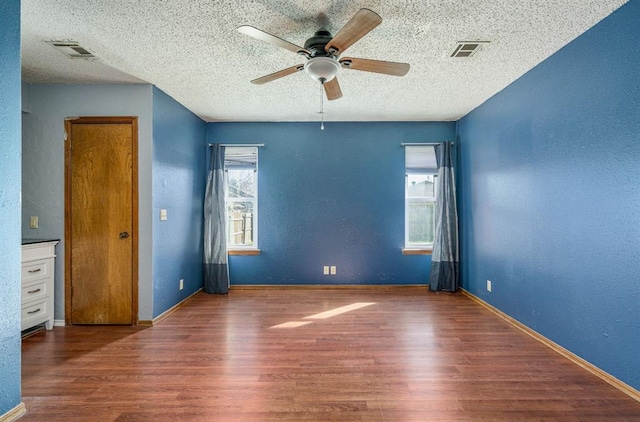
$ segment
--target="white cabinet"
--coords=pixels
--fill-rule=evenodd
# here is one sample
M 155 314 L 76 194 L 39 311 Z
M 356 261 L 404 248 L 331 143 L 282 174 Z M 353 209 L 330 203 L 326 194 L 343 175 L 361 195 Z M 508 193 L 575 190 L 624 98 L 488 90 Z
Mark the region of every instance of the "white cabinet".
M 54 282 L 55 260 L 55 247 L 58 241 L 39 241 L 32 243 L 22 243 L 22 264 L 21 281 L 22 285 L 21 296 L 21 331 L 42 323 L 45 323 L 45 328 L 50 331 L 53 327 L 54 311 Z

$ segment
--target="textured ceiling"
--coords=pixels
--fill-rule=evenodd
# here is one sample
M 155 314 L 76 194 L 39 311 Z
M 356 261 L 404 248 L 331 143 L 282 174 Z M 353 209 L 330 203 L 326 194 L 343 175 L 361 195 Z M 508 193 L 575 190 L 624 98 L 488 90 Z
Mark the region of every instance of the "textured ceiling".
M 367 0 L 258 0 L 254 1 L 208 0 L 169 1 L 165 0 L 22 0 L 22 52 L 24 81 L 37 83 L 152 83 L 207 121 L 316 121 L 321 107 L 321 85 L 300 72 L 264 85 L 252 85 L 249 80 L 304 62 L 304 57 L 239 33 L 237 27 L 246 23 L 299 45 L 323 27 L 335 34 L 363 6 L 382 16 L 383 22 L 348 50 L 344 56 L 410 63 L 411 69 L 405 77 L 399 77 L 342 69 L 338 76 L 344 97 L 324 104 L 325 121 L 400 121 L 457 120 L 622 5 L 627 0 Z M 94 52 L 99 60 L 70 59 L 45 42 L 54 39 L 72 39 Z M 471 58 L 451 58 L 456 41 L 491 41 Z

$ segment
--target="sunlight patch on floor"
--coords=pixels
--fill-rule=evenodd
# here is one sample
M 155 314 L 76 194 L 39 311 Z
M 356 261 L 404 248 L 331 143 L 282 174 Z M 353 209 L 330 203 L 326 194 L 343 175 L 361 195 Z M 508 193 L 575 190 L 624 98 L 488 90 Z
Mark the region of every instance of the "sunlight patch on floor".
M 337 308 L 310 316 L 304 317 L 304 319 L 326 319 L 338 315 L 354 310 L 358 309 L 375 304 L 374 302 L 367 302 L 365 303 L 355 303 L 341 307 Z
M 368 306 L 376 304 L 375 302 L 359 302 L 348 305 L 302 318 L 305 319 L 310 319 L 314 320 L 325 319 L 358 309 Z M 271 328 L 294 328 L 312 323 L 312 321 L 291 321 L 270 327 Z

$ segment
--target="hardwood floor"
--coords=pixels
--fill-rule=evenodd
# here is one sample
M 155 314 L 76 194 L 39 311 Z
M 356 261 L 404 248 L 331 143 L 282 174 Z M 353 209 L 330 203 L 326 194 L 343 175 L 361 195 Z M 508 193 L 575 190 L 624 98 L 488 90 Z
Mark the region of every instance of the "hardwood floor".
M 157 326 L 141 328 L 125 327 L 56 327 L 51 332 L 39 333 L 23 341 L 23 399 L 28 411 L 21 421 L 424 421 L 519 421 L 640 421 L 640 404 L 513 327 L 464 296 L 428 293 L 425 288 L 397 288 L 393 289 L 332 289 L 232 290 L 228 296 L 199 294 Z M 335 310 L 335 315 L 320 313 Z

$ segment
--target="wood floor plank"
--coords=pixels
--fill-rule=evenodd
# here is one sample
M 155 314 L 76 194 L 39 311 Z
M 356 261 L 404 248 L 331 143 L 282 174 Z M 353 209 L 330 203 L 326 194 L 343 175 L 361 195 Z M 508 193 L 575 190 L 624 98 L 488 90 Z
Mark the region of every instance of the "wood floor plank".
M 198 294 L 155 327 L 56 327 L 23 340 L 22 369 L 22 394 L 28 412 L 20 421 L 342 421 L 528 421 L 640 421 L 640 404 L 515 328 L 463 295 L 433 294 L 419 287 L 386 289 L 299 289 L 233 290 L 226 296 Z

